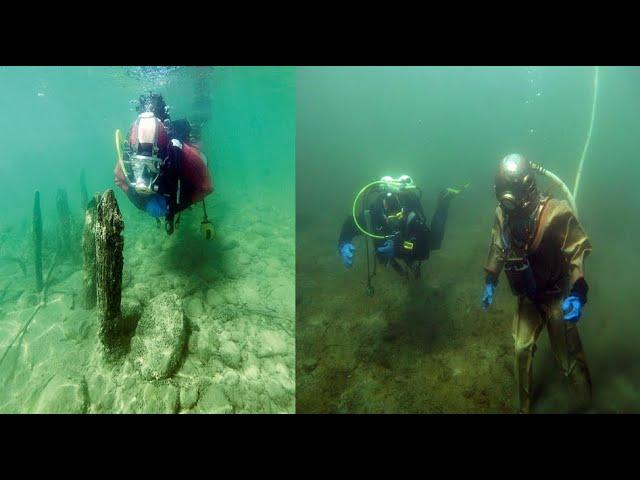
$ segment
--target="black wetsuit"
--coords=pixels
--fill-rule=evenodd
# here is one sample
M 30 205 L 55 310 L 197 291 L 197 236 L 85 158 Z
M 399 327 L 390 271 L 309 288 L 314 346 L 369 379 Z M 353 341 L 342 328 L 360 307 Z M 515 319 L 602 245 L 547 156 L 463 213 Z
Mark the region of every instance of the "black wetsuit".
M 362 212 L 358 217 L 358 221 L 364 228 L 371 228 L 373 234 L 384 236 L 394 235 L 394 255 L 391 260 L 377 252 L 377 259 L 383 264 L 390 263 L 395 270 L 402 274 L 406 273 L 398 263 L 398 259 L 403 260 L 416 276 L 420 275 L 420 262 L 427 259 L 431 251 L 440 249 L 443 238 L 451 196 L 441 193 L 438 198 L 436 209 L 431 221 L 431 226 L 427 226 L 427 220 L 417 194 L 404 192 L 399 194 L 400 203 L 404 210 L 403 218 L 398 223 L 395 228 L 388 223 L 384 214 L 383 201 L 383 195 L 379 195 L 370 206 L 369 211 L 371 225 L 367 227 L 366 217 Z M 349 242 L 356 236 L 361 234 L 355 223 L 353 216 L 349 215 L 344 221 L 339 238 L 338 244 Z M 374 248 L 382 247 L 386 240 L 373 238 Z M 406 248 L 405 242 L 411 243 L 411 248 Z

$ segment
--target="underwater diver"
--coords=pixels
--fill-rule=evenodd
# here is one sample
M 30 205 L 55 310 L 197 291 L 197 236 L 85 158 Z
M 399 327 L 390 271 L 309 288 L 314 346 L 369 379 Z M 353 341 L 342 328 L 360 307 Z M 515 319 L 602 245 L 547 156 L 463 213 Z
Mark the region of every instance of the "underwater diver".
M 344 221 L 338 241 L 338 250 L 344 266 L 348 268 L 352 267 L 355 248 L 352 242 L 353 238 L 363 232 L 361 225 L 367 225 L 367 229 L 375 235 L 366 235 L 372 236 L 377 260 L 384 266 L 390 265 L 399 274 L 407 277 L 410 271 L 419 279 L 421 262 L 428 258 L 430 251 L 437 250 L 441 247 L 451 198 L 460 192 L 451 188 L 441 191 L 438 197 L 436 210 L 429 226 L 413 181 L 409 176 L 404 175 L 396 179 L 386 176 L 379 181 L 372 202 L 365 200 L 364 209 L 355 219 L 353 215 L 348 216 Z M 406 268 L 400 265 L 399 261 L 403 262 Z M 369 288 L 372 295 L 372 288 L 369 281 Z
M 492 304 L 499 274 L 504 269 L 513 294 L 517 296 L 518 304 L 513 323 L 513 335 L 515 343 L 515 367 L 520 413 L 529 413 L 531 405 L 532 381 L 532 366 L 537 340 L 542 330 L 546 326 L 554 354 L 582 407 L 591 400 L 591 381 L 577 327 L 577 323 L 587 302 L 588 285 L 585 280 L 583 263 L 591 250 L 591 245 L 584 230 L 566 201 L 539 194 L 535 179 L 536 166 L 518 154 L 510 154 L 501 160 L 495 179 L 495 194 L 498 202 L 488 255 L 485 265 L 486 282 L 482 300 L 483 310 Z
M 116 144 L 118 159 L 115 169 L 115 182 L 122 189 L 133 204 L 158 220 L 165 216 L 165 230 L 169 235 L 173 233 L 176 215 L 198 202 L 203 201 L 204 218 L 201 224 L 201 230 L 208 240 L 213 234 L 213 227 L 207 216 L 204 198 L 213 191 L 213 183 L 208 168 L 206 158 L 195 143 L 189 123 L 186 119 L 170 120 L 169 108 L 160 94 L 150 93 L 140 96 L 137 108 L 138 116 L 131 128 L 128 142 L 121 147 L 120 132 L 116 130 Z

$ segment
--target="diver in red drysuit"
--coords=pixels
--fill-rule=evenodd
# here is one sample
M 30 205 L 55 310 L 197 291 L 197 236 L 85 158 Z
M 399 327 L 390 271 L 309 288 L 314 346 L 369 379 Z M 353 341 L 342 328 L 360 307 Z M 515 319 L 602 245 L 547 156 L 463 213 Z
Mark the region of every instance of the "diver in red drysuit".
M 139 115 L 130 130 L 128 145 L 115 167 L 115 181 L 127 195 L 134 205 L 156 218 L 165 217 L 165 228 L 168 234 L 173 233 L 175 215 L 202 200 L 213 191 L 213 182 L 207 166 L 206 156 L 190 141 L 190 125 L 186 119 L 173 121 L 169 118 L 168 109 L 161 95 L 151 93 L 140 97 L 138 109 Z

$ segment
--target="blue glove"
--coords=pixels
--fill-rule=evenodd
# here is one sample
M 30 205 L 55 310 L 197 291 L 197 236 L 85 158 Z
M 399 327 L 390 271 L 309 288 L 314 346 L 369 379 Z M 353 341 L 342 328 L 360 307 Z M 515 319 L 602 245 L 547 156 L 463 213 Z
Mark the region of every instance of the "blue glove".
M 155 194 L 147 203 L 145 209 L 147 213 L 153 217 L 158 218 L 164 216 L 168 214 L 168 207 L 167 200 L 163 195 Z
M 492 304 L 496 287 L 495 283 L 487 282 L 485 286 L 484 292 L 482 298 L 482 307 L 484 311 Z
M 350 268 L 353 263 L 353 258 L 355 250 L 355 246 L 349 242 L 341 242 L 339 245 L 339 252 L 345 267 Z
M 391 239 L 387 239 L 384 244 L 384 246 L 380 247 L 377 248 L 378 253 L 382 254 L 384 257 L 389 258 L 393 258 L 394 256 L 394 241 Z
M 562 304 L 562 308 L 564 316 L 564 320 L 574 323 L 577 323 L 580 318 L 581 314 L 582 304 L 581 300 L 577 296 L 571 295 L 564 299 Z

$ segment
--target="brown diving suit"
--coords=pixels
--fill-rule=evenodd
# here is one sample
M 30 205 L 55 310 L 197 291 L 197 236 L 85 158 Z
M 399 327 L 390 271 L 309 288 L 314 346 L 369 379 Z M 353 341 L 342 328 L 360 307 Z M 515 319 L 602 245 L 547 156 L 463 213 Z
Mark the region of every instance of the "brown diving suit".
M 591 245 L 582 227 L 566 202 L 544 197 L 535 213 L 536 220 L 528 243 L 520 247 L 515 246 L 511 239 L 509 226 L 501 208 L 497 207 L 491 242 L 484 270 L 496 279 L 504 267 L 513 292 L 518 296 L 518 305 L 513 324 L 513 335 L 515 343 L 515 373 L 518 391 L 519 411 L 526 414 L 530 411 L 532 384 L 532 364 L 538 338 L 544 326 L 547 328 L 553 353 L 582 405 L 589 401 L 591 394 L 591 381 L 576 324 L 563 320 L 562 302 L 576 281 L 584 278 L 584 261 L 591 250 Z M 524 294 L 519 286 L 519 267 L 524 258 L 528 259 L 533 275 L 535 289 L 533 293 Z

